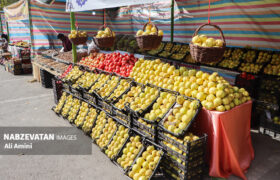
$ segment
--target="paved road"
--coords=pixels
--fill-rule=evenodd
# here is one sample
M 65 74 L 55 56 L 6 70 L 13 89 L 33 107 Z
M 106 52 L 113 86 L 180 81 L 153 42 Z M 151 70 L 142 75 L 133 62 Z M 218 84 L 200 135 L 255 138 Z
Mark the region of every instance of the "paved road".
M 0 156 L 0 179 L 3 180 L 61 180 L 77 180 L 81 179 L 106 180 L 116 180 L 127 179 L 120 170 L 120 169 L 110 162 L 94 143 L 92 146 L 92 155 L 65 156 L 67 155 L 45 156 L 38 155 L 34 156 L 21 155 L 9 156 Z M 47 126 L 70 127 L 69 123 L 56 116 L 50 109 L 54 104 L 52 90 L 43 88 L 39 83 L 27 83 L 33 76 L 15 76 L 5 71 L 0 66 L 0 126 Z M 255 151 L 255 157 L 256 157 L 246 175 L 249 180 L 278 180 L 280 176 L 279 168 L 280 166 L 280 143 L 267 136 L 259 134 L 252 134 L 253 144 Z M 229 179 L 239 179 L 232 175 Z

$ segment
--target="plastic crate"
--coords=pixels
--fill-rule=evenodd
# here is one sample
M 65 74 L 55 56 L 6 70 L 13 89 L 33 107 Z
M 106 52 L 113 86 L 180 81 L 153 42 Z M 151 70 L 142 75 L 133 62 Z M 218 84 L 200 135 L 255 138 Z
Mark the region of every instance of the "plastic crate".
M 52 78 L 54 78 L 54 75 L 50 74 L 50 73 L 44 70 L 40 69 L 40 73 L 41 83 L 44 88 L 52 88 Z
M 62 95 L 62 83 L 61 81 L 54 77 L 52 80 L 53 91 L 54 95 L 54 100 L 55 104 L 57 104 Z

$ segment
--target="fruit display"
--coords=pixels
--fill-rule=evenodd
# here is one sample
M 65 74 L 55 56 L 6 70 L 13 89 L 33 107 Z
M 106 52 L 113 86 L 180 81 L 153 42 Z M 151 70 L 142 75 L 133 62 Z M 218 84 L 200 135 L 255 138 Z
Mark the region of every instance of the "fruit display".
M 232 57 L 231 55 L 232 60 L 240 61 L 244 53 L 245 52 L 241 49 L 237 48 L 238 49 L 234 49 L 232 53 Z
M 244 52 L 242 59 L 246 62 L 250 63 L 254 62 L 254 60 L 256 56 L 256 51 L 255 50 L 251 50 L 249 51 L 245 53 Z
M 271 64 L 274 65 L 279 65 L 280 63 L 280 55 L 278 54 L 274 54 L 272 55 Z
M 225 59 L 220 62 L 218 66 L 221 67 L 225 68 L 234 69 L 238 67 L 240 63 L 240 62 L 235 60 L 231 60 L 231 58 L 227 59 Z
M 100 136 L 96 141 L 96 143 L 99 147 L 103 149 L 106 145 L 107 146 L 110 140 L 116 131 L 117 129 L 117 125 L 115 121 L 112 120 L 114 119 L 109 118 L 107 123 L 105 125 Z
M 198 110 L 199 110 L 200 105 L 199 101 L 195 100 L 187 99 L 182 96 L 178 96 L 176 102 L 176 104 L 172 111 L 169 115 L 163 122 L 163 127 L 170 132 L 174 134 L 178 135 L 185 131 L 186 129 L 189 125 L 191 121 L 195 116 L 196 115 Z M 207 102 L 206 106 L 208 106 L 208 104 L 212 106 L 213 106 L 211 101 Z M 222 108 L 217 105 L 216 106 L 218 110 Z M 207 97 L 202 97 L 200 98 L 204 99 Z M 203 93 L 201 93 L 201 96 L 203 96 Z M 209 109 L 213 107 L 208 107 Z
M 126 169 L 130 166 L 131 166 L 133 162 L 139 153 L 143 146 L 143 144 L 141 142 L 141 137 L 138 135 L 134 136 L 132 136 L 129 141 L 125 146 L 123 150 L 121 152 L 121 156 L 117 159 L 117 163 L 124 169 Z
M 156 27 L 151 24 L 147 24 L 144 31 L 142 30 L 138 30 L 136 34 L 136 36 L 141 36 L 154 35 L 163 36 L 163 32 L 162 30 L 158 30 Z
M 196 45 L 204 47 L 222 47 L 224 44 L 223 40 L 219 39 L 209 38 L 205 35 L 201 34 L 203 35 L 197 35 L 192 38 L 192 43 L 194 43 Z
M 104 62 L 105 56 L 105 54 L 103 53 L 93 53 L 88 56 L 84 57 L 80 60 L 79 65 L 85 66 L 92 70 L 100 65 L 103 60 Z
M 67 96 L 66 101 L 63 107 L 61 114 L 63 117 L 67 117 L 68 114 L 70 109 L 71 109 L 73 100 L 73 96 L 72 95 L 68 95 L 70 96 Z
M 63 81 L 71 81 L 73 84 L 82 74 L 83 76 L 83 71 L 80 70 L 78 66 L 74 66 L 74 68 L 72 68 L 72 69 L 63 79 Z
M 93 91 L 95 91 L 97 89 L 102 87 L 107 81 L 108 80 L 109 80 L 111 76 L 107 74 L 102 73 L 99 78 L 97 82 L 94 84 L 93 85 L 89 91 L 89 93 L 93 93 Z
M 240 67 L 238 69 L 241 71 L 245 72 L 252 73 L 256 74 L 259 73 L 263 66 L 264 65 L 252 63 L 241 63 Z
M 148 114 L 147 112 L 144 116 L 145 119 L 150 121 L 154 121 L 158 118 L 163 118 L 164 116 L 174 104 L 176 101 L 176 95 L 175 95 L 171 93 L 165 92 L 161 92 L 159 97 L 153 105 L 152 109 Z
M 269 92 L 271 93 L 269 94 L 276 94 L 280 92 L 280 77 L 278 78 L 273 79 L 271 78 L 265 78 L 261 79 L 260 85 L 260 89 L 265 90 Z
M 171 50 L 171 52 L 172 54 L 177 52 L 181 49 L 182 45 L 180 44 L 175 44 Z
M 99 38 L 114 37 L 115 37 L 115 33 L 112 31 L 111 30 L 109 27 L 107 27 L 103 30 L 105 31 L 100 30 L 98 31 L 96 36 L 94 37 Z
M 171 52 L 163 51 L 157 55 L 160 57 L 167 58 L 172 54 Z
M 78 88 L 79 86 L 84 88 L 87 89 L 91 87 L 98 78 L 99 78 L 100 74 L 93 73 L 86 71 L 85 71 L 83 75 L 75 82 L 76 83 L 71 86 L 74 88 Z
M 223 57 L 228 58 L 231 56 L 232 50 L 231 48 L 227 48 L 224 53 Z
M 263 63 L 269 62 L 272 56 L 272 55 L 267 52 L 261 51 L 260 51 L 258 55 L 258 57 L 256 61 L 256 63 L 261 64 L 265 64 Z
M 78 127 L 82 126 L 84 122 L 86 116 L 87 116 L 89 109 L 89 104 L 85 102 L 82 102 L 82 104 L 80 108 L 79 113 L 76 119 L 75 120 L 75 125 Z
M 82 126 L 82 130 L 86 133 L 89 133 L 91 130 L 93 126 L 94 121 L 96 118 L 98 114 L 95 108 L 91 107 L 90 108 L 88 114 L 86 117 L 84 122 Z
M 155 49 L 148 51 L 147 53 L 154 56 L 161 52 L 163 49 L 165 45 L 165 43 L 161 42 L 161 44 Z
M 66 102 L 67 96 L 66 92 L 63 92 L 61 97 L 57 105 L 54 109 L 54 110 L 56 113 L 60 113 L 61 110 L 65 102 Z
M 112 76 L 111 79 L 106 82 L 106 84 L 105 84 L 100 88 L 96 91 L 102 98 L 104 98 L 110 95 L 114 89 L 115 89 L 118 84 L 120 79 L 118 79 L 120 78 L 116 76 Z
M 81 37 L 87 37 L 87 33 L 88 32 L 84 31 L 71 30 L 71 32 L 68 36 L 69 39 L 73 39 Z
M 125 51 L 131 53 L 135 53 L 139 51 L 140 50 L 136 41 L 136 40 L 135 36 L 131 35 L 117 35 L 116 38 L 117 40 L 115 42 L 115 49 Z
M 128 103 L 132 102 L 141 92 L 141 88 L 143 87 L 139 86 L 134 86 L 132 87 L 131 87 L 130 91 L 122 96 L 122 97 L 119 101 L 115 103 L 115 107 L 117 107 L 119 109 L 123 109 L 125 108 L 125 104 Z
M 153 61 L 141 59 L 140 58 L 135 65 L 131 74 L 131 77 L 135 79 L 137 82 L 144 83 L 151 83 L 163 88 L 168 89 L 179 92 L 180 94 L 199 99 L 205 108 L 211 110 L 226 111 L 247 101 L 251 99 L 250 98 L 248 92 L 241 88 L 231 86 L 224 78 L 220 76 L 215 72 L 211 74 L 206 73 L 201 71 L 197 71 L 193 69 L 189 69 L 189 70 L 184 67 L 180 67 L 180 69 L 177 69 L 173 66 L 167 63 L 163 63 L 158 59 Z
M 49 56 L 51 57 L 52 55 L 58 53 L 59 49 L 49 49 L 45 51 L 42 51 L 41 53 L 42 55 Z
M 153 145 L 150 145 L 144 150 L 139 158 L 138 157 L 135 163 L 134 163 L 132 167 L 128 173 L 128 176 L 134 180 L 146 180 L 150 179 L 158 165 L 160 160 L 163 153 L 162 151 L 158 150 L 157 151 Z
M 138 97 L 137 97 L 131 102 L 129 107 L 134 111 L 138 111 L 142 110 L 142 111 L 148 108 L 152 103 L 154 101 L 158 98 L 159 90 L 157 88 L 146 86 L 143 92 L 140 93 Z
M 80 108 L 80 100 L 75 98 L 73 102 L 72 108 L 70 110 L 68 117 L 67 116 L 68 121 L 72 123 L 76 118 L 78 112 Z
M 93 140 L 94 138 L 94 140 L 99 138 L 100 135 L 102 130 L 104 127 L 107 121 L 106 115 L 104 111 L 101 111 L 99 115 L 97 117 L 95 125 L 92 129 L 92 131 L 91 136 Z
M 106 148 L 105 154 L 111 159 L 115 158 L 116 156 L 119 152 L 129 137 L 129 129 L 124 127 L 125 126 L 121 125 L 118 128 L 118 129 L 112 140 L 109 144 L 107 150 Z
M 170 52 L 173 47 L 173 43 L 169 42 L 167 43 L 166 44 L 164 48 L 164 51 Z
M 128 90 L 130 86 L 130 82 L 132 82 L 125 79 L 121 79 L 119 85 L 117 87 L 111 94 L 107 99 L 109 101 L 113 101 L 121 96 L 124 92 Z
M 61 61 L 69 63 L 73 63 L 73 56 L 72 51 L 67 51 L 69 52 L 59 52 L 58 54 L 54 54 L 54 56 L 53 57 L 58 60 Z M 78 51 L 77 54 L 77 62 L 78 62 L 84 57 L 88 56 L 87 51 L 81 52 Z
M 264 69 L 263 71 L 265 75 L 266 74 L 271 75 L 280 76 L 280 64 L 276 65 L 274 65 L 268 64 Z

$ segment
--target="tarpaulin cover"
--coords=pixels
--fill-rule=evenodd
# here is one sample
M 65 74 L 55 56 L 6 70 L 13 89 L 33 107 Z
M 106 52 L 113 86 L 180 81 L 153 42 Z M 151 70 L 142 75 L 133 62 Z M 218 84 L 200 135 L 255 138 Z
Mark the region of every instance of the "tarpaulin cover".
M 242 179 L 246 179 L 245 172 L 250 166 L 251 162 L 254 158 L 254 151 L 252 146 L 250 129 L 251 115 L 252 105 L 252 101 L 249 101 L 230 110 L 225 112 L 210 111 L 203 108 L 201 111 L 195 124 L 195 130 L 201 133 L 208 133 L 208 149 L 209 175 L 215 177 L 220 177 L 227 178 L 232 174 L 241 177 Z

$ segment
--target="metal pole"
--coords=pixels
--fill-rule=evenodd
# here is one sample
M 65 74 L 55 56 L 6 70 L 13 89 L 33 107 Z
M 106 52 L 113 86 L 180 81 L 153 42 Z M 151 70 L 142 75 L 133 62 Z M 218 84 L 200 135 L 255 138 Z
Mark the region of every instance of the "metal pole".
M 33 47 L 34 48 L 33 44 L 34 40 L 33 33 L 32 34 L 33 30 L 32 32 L 33 27 L 32 24 L 31 12 L 30 8 L 31 10 L 30 6 L 31 2 L 30 4 L 30 0 L 28 0 L 27 3 L 28 7 L 29 19 L 29 25 L 30 39 L 31 49 L 33 53 L 34 51 Z
M 174 0 L 171 0 L 171 39 L 170 40 L 172 44 L 173 42 L 174 28 Z
M 71 30 L 76 30 L 75 21 L 75 16 L 74 12 L 70 12 L 71 27 Z M 75 63 L 77 63 L 77 55 L 76 44 L 75 46 L 72 42 L 72 47 L 73 61 Z
M 9 28 L 8 21 L 6 21 L 7 34 L 8 38 L 8 44 L 10 41 L 9 32 Z

